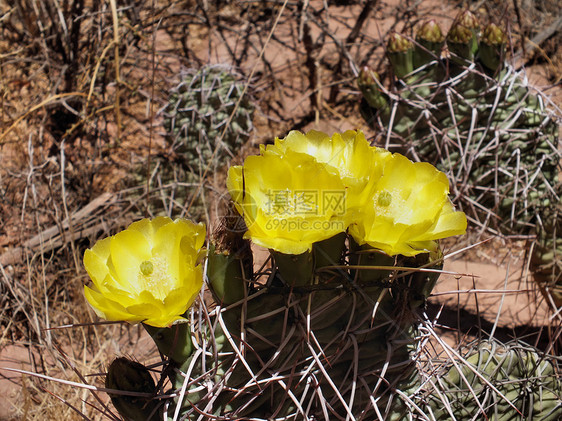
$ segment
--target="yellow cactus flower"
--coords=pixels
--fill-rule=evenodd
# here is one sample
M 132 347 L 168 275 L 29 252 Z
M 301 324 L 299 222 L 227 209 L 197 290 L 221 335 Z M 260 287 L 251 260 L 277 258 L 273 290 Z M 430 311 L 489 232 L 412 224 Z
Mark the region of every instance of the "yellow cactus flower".
M 195 224 L 187 220 L 178 219 L 174 221 L 166 217 L 158 217 L 154 219 L 143 219 L 132 224 L 125 230 L 113 236 L 101 240 L 84 253 L 84 265 L 93 283 L 92 287 L 85 286 L 85 297 L 99 317 L 112 321 L 126 321 L 132 323 L 142 322 L 155 327 L 167 327 L 178 321 L 184 319 L 183 315 L 192 304 L 199 292 L 202 285 L 202 270 L 197 261 L 198 255 L 205 239 L 205 228 L 203 224 Z
M 465 213 L 455 211 L 448 198 L 449 186 L 447 176 L 428 163 L 415 163 L 399 154 L 394 154 L 385 163 L 381 177 L 374 183 L 366 196 L 368 198 L 361 210 L 360 218 L 350 226 L 349 232 L 359 244 L 368 244 L 390 255 L 400 254 L 410 256 L 423 252 L 437 250 L 437 244 L 435 240 L 465 233 L 467 224 Z
M 245 220 L 248 229 L 244 236 L 259 245 L 286 254 L 301 254 L 311 249 L 313 243 L 329 238 L 345 230 L 348 226 L 345 201 L 346 191 L 338 173 L 330 167 L 318 162 L 310 155 L 288 150 L 281 154 L 263 149 L 261 155 L 247 157 L 242 166 L 231 167 L 228 174 L 227 187 L 236 207 Z
M 370 184 L 381 176 L 384 163 L 392 154 L 384 149 L 370 146 L 362 132 L 349 130 L 342 133 L 335 133 L 331 137 L 322 132 L 313 130 L 304 134 L 298 131 L 292 131 L 283 139 L 276 138 L 274 145 L 261 146 L 261 152 L 267 151 L 282 155 L 288 150 L 306 154 L 312 157 L 317 161 L 330 167 L 338 173 L 347 191 L 346 205 L 348 211 L 355 210 L 364 199 L 362 197 Z
M 364 185 L 366 180 L 373 177 L 373 164 L 378 165 L 391 153 L 386 150 L 370 146 L 362 132 L 349 130 L 343 133 L 334 133 L 331 137 L 322 132 L 313 130 L 304 134 L 298 131 L 292 131 L 283 139 L 276 138 L 274 145 L 261 146 L 261 152 L 268 151 L 283 155 L 288 150 L 309 155 L 319 162 L 331 167 L 339 174 L 346 186 Z M 374 151 L 378 156 L 372 156 Z

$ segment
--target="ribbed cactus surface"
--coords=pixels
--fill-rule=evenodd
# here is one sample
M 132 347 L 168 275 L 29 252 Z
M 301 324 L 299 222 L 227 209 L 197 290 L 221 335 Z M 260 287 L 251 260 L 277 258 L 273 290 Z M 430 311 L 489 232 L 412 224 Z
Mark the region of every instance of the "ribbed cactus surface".
M 559 202 L 556 206 L 552 206 L 545 211 L 541 217 L 541 221 L 537 228 L 537 238 L 534 245 L 531 261 L 531 265 L 534 277 L 547 301 L 554 310 L 558 310 L 562 305 L 562 204 Z
M 248 139 L 253 126 L 252 121 L 254 106 L 244 93 L 244 84 L 236 73 L 230 68 L 220 65 L 207 65 L 196 71 L 187 71 L 182 74 L 180 83 L 173 89 L 164 113 L 164 125 L 173 150 L 179 155 L 183 163 L 197 173 L 208 167 L 212 168 L 234 154 Z
M 177 86 L 172 89 L 168 103 L 163 111 L 163 120 L 168 146 L 163 152 L 153 157 L 150 161 L 153 165 L 148 174 L 144 164 L 135 171 L 132 183 L 145 187 L 149 177 L 149 197 L 150 211 L 154 214 L 173 215 L 180 209 L 193 217 L 202 217 L 209 206 L 204 175 L 208 178 L 217 170 L 224 167 L 230 159 L 249 138 L 253 127 L 252 119 L 255 107 L 249 98 L 249 93 L 244 91 L 244 83 L 239 75 L 230 67 L 223 65 L 208 65 L 196 70 L 189 70 L 180 74 L 181 80 Z
M 471 347 L 462 360 L 455 361 L 455 365 L 451 364 L 445 373 L 441 373 L 433 379 L 435 388 L 429 392 L 429 397 L 425 406 L 427 414 L 431 413 L 433 420 L 451 420 L 486 419 L 496 421 L 527 420 L 542 421 L 553 421 L 562 419 L 562 398 L 560 365 L 556 358 L 540 354 L 535 348 L 518 343 L 501 344 L 495 341 L 483 341 Z
M 549 111 L 545 97 L 530 86 L 523 72 L 514 70 L 505 60 L 506 34 L 497 26 L 491 23 L 480 32 L 480 27 L 474 15 L 466 11 L 457 18 L 446 37 L 434 21 L 429 21 L 420 27 L 414 42 L 400 34 L 391 34 L 388 43 L 388 56 L 398 80 L 389 93 L 380 82 L 377 74 L 365 68 L 357 81 L 363 93 L 362 114 L 383 140 L 418 160 L 432 162 L 448 174 L 463 210 L 472 217 L 475 224 L 507 234 L 530 232 L 542 210 L 558 200 L 559 194 L 553 187 L 560 169 L 559 165 L 558 138 L 559 122 L 553 112 Z M 443 47 L 446 42 L 448 49 L 445 53 Z
M 241 270 L 243 258 L 230 259 L 228 255 L 217 251 L 209 257 L 208 270 L 212 281 L 211 285 L 218 307 L 199 321 L 200 349 L 183 366 L 190 377 L 178 376 L 174 384 L 179 389 L 186 381 L 187 397 L 181 404 L 181 413 L 188 419 L 196 419 L 200 413 L 221 415 L 228 419 L 335 419 L 348 416 L 355 418 L 401 420 L 410 412 L 408 398 L 420 386 L 415 359 L 418 337 L 415 309 L 425 301 L 437 279 L 437 273 L 417 271 L 419 267 L 437 268 L 428 254 L 396 260 L 377 252 L 358 252 L 348 257 L 355 266 L 344 260 L 339 261 L 341 269 L 316 269 L 311 283 L 294 286 L 295 268 L 303 268 L 301 256 L 276 256 L 276 269 L 268 275 L 265 284 L 245 282 Z M 234 266 L 227 265 L 231 261 L 237 262 Z M 220 286 L 225 282 L 229 284 L 226 288 Z

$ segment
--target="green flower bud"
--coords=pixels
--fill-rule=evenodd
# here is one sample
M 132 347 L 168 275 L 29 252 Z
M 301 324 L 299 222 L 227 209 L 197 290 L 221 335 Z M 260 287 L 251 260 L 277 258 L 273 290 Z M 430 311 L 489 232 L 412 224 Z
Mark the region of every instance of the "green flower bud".
M 497 46 L 503 44 L 504 46 L 507 42 L 507 37 L 504 31 L 499 27 L 493 23 L 491 23 L 483 30 L 482 42 L 483 42 L 489 45 L 493 45 Z
M 416 37 L 417 46 L 415 46 L 414 57 L 414 68 L 417 68 L 434 60 L 439 59 L 444 43 L 445 38 L 439 25 L 433 19 L 424 23 L 418 30 Z
M 141 420 L 154 421 L 158 421 L 158 402 L 145 394 L 156 395 L 156 385 L 148 369 L 140 363 L 122 357 L 114 360 L 109 367 L 105 382 L 105 388 L 129 392 L 138 392 L 140 396 L 131 396 L 109 393 L 113 404 L 120 414 L 128 421 L 137 421 Z
M 440 43 L 444 42 L 445 38 L 442 32 L 441 27 L 437 24 L 435 20 L 431 19 L 431 20 L 425 22 L 418 30 L 416 39 L 418 42 L 422 40 L 434 43 Z
M 244 220 L 235 208 L 231 201 L 225 209 L 225 215 L 220 221 L 218 226 L 213 233 L 207 260 L 207 274 L 212 292 L 216 301 L 224 305 L 230 305 L 243 299 L 245 295 L 244 279 L 251 279 L 253 268 L 253 257 L 249 240 L 243 239 L 243 234 L 247 229 Z
M 372 70 L 367 66 L 363 66 L 359 74 L 357 81 L 359 87 L 366 86 L 377 85 L 376 81 L 380 81 L 380 75 L 376 72 Z
M 382 94 L 377 83 L 380 79 L 379 74 L 369 69 L 366 65 L 361 70 L 357 82 L 358 86 L 368 104 L 373 108 L 380 109 L 384 107 L 388 104 L 386 96 Z
M 456 23 L 451 28 L 447 36 L 447 42 L 450 52 L 457 56 L 458 58 L 467 60 L 468 61 L 472 61 L 478 48 L 476 39 L 472 31 L 468 28 L 460 24 Z M 454 56 L 453 61 L 458 61 Z
M 495 71 L 500 65 L 505 52 L 505 49 L 507 41 L 507 37 L 504 31 L 495 24 L 491 23 L 484 29 L 480 45 L 479 58 L 486 67 L 493 71 Z
M 455 20 L 455 23 L 463 26 L 471 30 L 476 31 L 477 34 L 480 29 L 480 25 L 476 17 L 473 13 L 468 10 L 466 10 L 458 14 Z
M 391 33 L 388 41 L 387 48 L 388 52 L 399 52 L 404 53 L 408 51 L 413 48 L 412 42 L 400 34 L 395 32 Z
M 413 52 L 414 50 L 412 42 L 403 36 L 397 33 L 392 33 L 389 38 L 387 46 L 387 52 L 395 74 L 398 78 L 402 78 L 413 71 Z
M 455 20 L 447 37 L 450 50 L 458 56 L 467 60 L 472 61 L 478 49 L 478 40 L 480 29 L 480 25 L 475 15 L 468 10 L 466 10 L 458 15 Z M 472 34 L 469 38 L 467 30 Z
M 207 273 L 210 284 L 211 290 L 217 302 L 223 305 L 230 305 L 243 299 L 245 295 L 243 265 L 242 261 L 234 255 L 226 252 L 220 253 L 215 250 L 215 246 L 211 244 L 208 257 Z
M 447 36 L 448 43 L 463 44 L 469 44 L 472 38 L 472 31 L 468 28 L 459 24 L 455 24 L 450 30 Z

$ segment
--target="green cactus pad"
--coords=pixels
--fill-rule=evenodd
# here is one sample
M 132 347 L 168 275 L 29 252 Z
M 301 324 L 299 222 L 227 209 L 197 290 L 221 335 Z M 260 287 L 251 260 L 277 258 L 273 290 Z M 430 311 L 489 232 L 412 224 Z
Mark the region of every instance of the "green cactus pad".
M 354 251 L 342 253 L 346 238 L 337 236 L 316 246 L 312 253 L 315 270 L 312 281 L 308 281 L 310 262 L 298 258 L 293 262 L 281 262 L 294 268 L 290 271 L 273 266 L 260 282 L 255 277 L 234 300 L 225 301 L 219 291 L 215 291 L 215 280 L 209 279 L 209 286 L 219 301 L 217 308 L 208 307 L 195 329 L 199 342 L 193 346 L 198 350 L 182 366 L 181 371 L 189 371 L 188 379 L 180 372 L 172 382 L 178 389 L 185 385 L 186 399 L 176 402 L 184 419 L 195 419 L 202 414 L 220 416 L 230 420 L 249 419 L 338 419 L 349 415 L 355 418 L 401 420 L 413 411 L 412 400 L 420 386 L 416 358 L 419 337 L 416 309 L 424 304 L 435 283 L 438 273 L 419 272 L 418 267 L 440 268 L 439 256 L 420 255 L 414 258 L 398 258 L 363 260 Z M 301 277 L 304 272 L 307 282 L 294 282 L 286 277 Z M 378 268 L 384 259 L 389 269 Z M 361 250 L 368 257 L 374 250 Z

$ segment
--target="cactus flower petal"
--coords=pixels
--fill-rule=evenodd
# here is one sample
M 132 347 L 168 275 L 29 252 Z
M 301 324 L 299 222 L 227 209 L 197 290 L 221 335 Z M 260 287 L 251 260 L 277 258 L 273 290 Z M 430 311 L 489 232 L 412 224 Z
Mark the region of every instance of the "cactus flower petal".
M 340 178 L 334 169 L 317 161 L 310 155 L 289 150 L 282 154 L 267 150 L 263 150 L 261 155 L 247 157 L 242 168 L 232 166 L 228 173 L 227 186 L 237 209 L 244 218 L 248 229 L 244 236 L 259 245 L 286 254 L 300 254 L 311 250 L 313 243 L 329 238 L 338 233 L 344 231 L 347 225 L 344 219 L 345 213 L 343 208 L 345 197 L 345 188 Z
M 466 216 L 461 212 L 455 212 L 448 199 L 449 187 L 446 175 L 427 163 L 415 163 L 399 154 L 394 154 L 385 164 L 382 175 L 373 186 L 362 210 L 362 217 L 354 224 L 350 225 L 350 233 L 359 244 L 368 244 L 390 255 L 400 254 L 410 256 L 426 251 L 434 251 L 437 246 L 434 240 L 464 233 L 466 229 Z
M 180 219 L 173 221 L 169 218 L 159 217 L 152 220 L 146 219 L 133 223 L 125 230 L 111 237 L 99 241 L 84 253 L 84 265 L 93 283 L 92 287 L 85 286 L 85 295 L 87 300 L 99 316 L 108 320 L 135 323 L 141 322 L 156 327 L 165 327 L 183 319 L 183 315 L 195 299 L 202 285 L 202 269 L 197 263 L 197 258 L 205 238 L 205 229 L 203 225 Z

